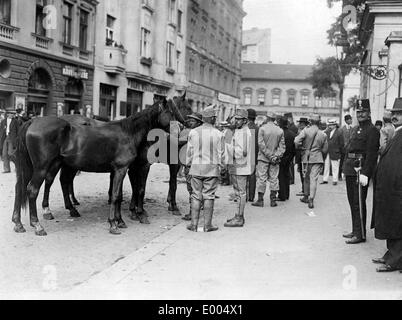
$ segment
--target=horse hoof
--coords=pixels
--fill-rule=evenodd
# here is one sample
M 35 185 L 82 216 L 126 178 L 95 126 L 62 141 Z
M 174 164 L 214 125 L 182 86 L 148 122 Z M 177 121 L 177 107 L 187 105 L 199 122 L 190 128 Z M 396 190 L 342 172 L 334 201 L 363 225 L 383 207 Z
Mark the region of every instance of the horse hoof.
M 120 230 L 116 227 L 111 227 L 109 231 L 111 234 L 116 235 L 121 235 L 121 231 L 118 231 Z
M 147 216 L 143 215 L 142 215 L 138 216 L 138 217 L 141 224 L 150 224 L 150 221 L 149 221 Z
M 15 225 L 14 230 L 16 233 L 25 233 L 26 231 L 22 224 L 20 225 Z
M 81 216 L 77 210 L 75 209 L 71 210 L 70 211 L 70 216 L 74 218 L 78 218 L 81 217 Z
M 47 236 L 47 234 L 45 230 L 43 229 L 41 230 L 36 230 L 35 233 L 37 236 Z
M 120 229 L 124 229 L 128 228 L 125 222 L 124 221 L 120 221 L 122 222 L 119 222 L 117 227 Z
M 81 204 L 77 201 L 73 201 L 73 205 L 79 206 Z
M 46 220 L 54 220 L 54 215 L 53 217 L 52 213 L 45 213 L 47 214 L 43 214 L 43 218 Z
M 138 216 L 134 213 L 133 213 L 130 215 L 130 219 L 134 221 L 139 221 L 139 220 Z

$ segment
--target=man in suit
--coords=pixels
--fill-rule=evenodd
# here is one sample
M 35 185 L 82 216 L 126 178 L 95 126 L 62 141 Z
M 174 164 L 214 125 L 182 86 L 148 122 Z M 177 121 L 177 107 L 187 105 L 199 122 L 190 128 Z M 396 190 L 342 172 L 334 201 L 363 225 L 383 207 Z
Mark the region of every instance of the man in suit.
M 279 126 L 284 132 L 286 150 L 282 158 L 280 163 L 279 178 L 279 186 L 278 201 L 285 201 L 289 199 L 290 193 L 291 176 L 290 175 L 290 168 L 293 164 L 293 160 L 296 152 L 295 149 L 294 141 L 296 134 L 288 128 L 288 121 L 286 117 L 281 117 L 279 120 Z
M 256 169 L 258 161 L 258 136 L 259 128 L 255 122 L 257 115 L 256 111 L 253 109 L 248 109 L 248 128 L 250 129 L 252 136 L 252 140 L 254 143 L 254 149 L 252 155 L 252 174 L 248 177 L 247 190 L 247 198 L 248 202 L 254 202 L 255 197 L 256 185 Z
M 371 119 L 370 103 L 368 99 L 359 99 L 356 104 L 356 114 L 359 125 L 353 128 L 349 142 L 346 151 L 346 156 L 343 168 L 346 178 L 347 196 L 350 207 L 352 222 L 352 232 L 342 236 L 349 239 L 346 244 L 356 244 L 365 242 L 366 228 L 366 216 L 367 214 L 366 201 L 368 191 L 369 181 L 372 176 L 377 163 L 379 147 L 380 134 L 376 127 L 372 124 Z M 361 167 L 360 174 L 360 180 L 355 168 Z M 362 186 L 359 193 L 359 183 Z M 362 220 L 360 216 L 361 209 Z M 361 195 L 359 200 L 359 194 Z
M 225 153 L 224 138 L 222 134 L 215 126 L 217 116 L 213 106 L 208 106 L 202 113 L 202 119 L 204 124 L 190 131 L 188 140 L 186 160 L 186 165 L 190 166 L 191 183 L 193 191 L 191 204 L 192 208 L 191 213 L 191 224 L 186 228 L 191 231 L 197 232 L 202 201 L 204 204 L 204 232 L 214 232 L 219 228 L 212 225 L 212 220 L 214 208 L 215 195 L 218 185 L 218 178 L 224 169 L 225 159 Z
M 258 141 L 259 149 L 257 171 L 257 182 L 258 200 L 251 205 L 258 207 L 264 207 L 264 195 L 266 191 L 267 180 L 270 184 L 270 207 L 277 207 L 276 199 L 276 195 L 279 190 L 279 181 L 278 177 L 279 173 L 279 163 L 285 151 L 285 145 L 284 132 L 275 123 L 277 115 L 271 112 L 268 112 L 267 117 L 267 123 L 260 128 L 258 136 Z
M 285 113 L 284 116 L 287 120 L 288 124 L 288 129 L 295 134 L 295 137 L 298 133 L 298 127 L 295 125 L 292 113 Z M 292 185 L 294 184 L 295 176 L 294 163 L 292 160 L 292 164 L 289 167 L 290 173 L 289 171 L 290 177 L 290 184 Z
M 345 115 L 344 120 L 345 120 L 345 124 L 341 129 L 341 131 L 343 135 L 344 144 L 344 148 L 342 149 L 341 160 L 340 158 L 339 176 L 339 180 L 342 180 L 343 166 L 345 155 L 346 146 L 348 145 L 352 128 L 353 119 L 351 115 Z
M 302 149 L 302 161 L 304 176 L 304 197 L 300 201 L 308 204 L 309 209 L 314 208 L 314 200 L 316 195 L 318 179 L 324 163 L 324 159 L 328 151 L 328 146 L 327 135 L 319 129 L 320 120 L 320 116 L 316 114 L 313 114 L 310 119 L 310 127 L 305 128 L 295 139 L 295 146 Z
M 322 184 L 328 184 L 329 177 L 331 168 L 332 168 L 333 185 L 337 185 L 338 181 L 339 173 L 339 167 L 341 155 L 343 153 L 344 145 L 343 134 L 338 128 L 336 120 L 332 119 L 328 121 L 328 128 L 329 128 L 326 132 L 328 140 L 328 154 L 325 160 L 323 180 Z
M 298 196 L 304 196 L 304 177 L 302 167 L 302 152 L 300 149 L 296 148 L 295 161 L 297 165 L 297 169 L 299 173 L 301 181 L 302 189 L 303 190 L 296 195 Z M 309 125 L 309 123 L 308 118 L 304 117 L 301 117 L 298 122 L 298 124 L 299 122 L 297 135 Z
M 11 111 L 6 112 L 6 117 L 0 124 L 0 142 L 2 146 L 3 173 L 11 173 L 10 163 L 11 157 L 14 151 L 15 144 L 12 144 L 16 138 L 16 135 L 14 138 L 12 133 L 15 129 L 12 130 L 12 126 L 11 125 L 14 119 L 15 112 Z
M 383 257 L 378 259 L 373 259 L 374 263 L 382 264 L 377 270 L 377 272 L 390 272 L 398 270 L 402 270 L 402 213 L 401 209 L 402 199 L 402 106 L 402 98 L 397 98 L 392 111 L 392 123 L 396 126 L 395 135 L 387 145 L 382 154 L 374 176 L 374 192 L 373 211 L 375 234 L 375 238 L 382 240 L 386 240 L 387 251 Z
M 384 114 L 383 118 L 384 122 L 384 125 L 380 132 L 380 153 L 383 153 L 386 148 L 388 143 L 390 142 L 393 137 L 395 133 L 395 127 L 392 122 L 391 119 L 393 114 L 389 111 L 385 111 Z

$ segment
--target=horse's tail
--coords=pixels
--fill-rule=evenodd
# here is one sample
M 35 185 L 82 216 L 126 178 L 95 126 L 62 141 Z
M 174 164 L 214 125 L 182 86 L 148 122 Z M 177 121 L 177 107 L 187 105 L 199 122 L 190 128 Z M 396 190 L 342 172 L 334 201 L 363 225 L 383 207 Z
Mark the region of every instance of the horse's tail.
M 26 208 L 26 204 L 28 200 L 27 188 L 28 184 L 32 177 L 33 173 L 33 167 L 32 162 L 29 155 L 26 144 L 26 135 L 28 129 L 32 123 L 32 121 L 28 121 L 22 125 L 18 133 L 15 155 L 15 162 L 17 178 L 16 189 L 16 200 L 20 203 L 22 208 Z

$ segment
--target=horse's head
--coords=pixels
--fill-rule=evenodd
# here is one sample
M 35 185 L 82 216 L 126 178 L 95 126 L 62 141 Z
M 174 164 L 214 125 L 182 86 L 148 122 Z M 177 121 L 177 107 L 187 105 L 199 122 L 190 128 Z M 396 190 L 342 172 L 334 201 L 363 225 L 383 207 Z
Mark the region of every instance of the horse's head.
M 171 101 L 172 101 L 172 108 L 175 118 L 175 120 L 179 121 L 182 125 L 187 125 L 188 116 L 192 114 L 192 109 L 190 104 L 186 98 L 186 91 L 182 96 L 178 97 L 174 97 Z

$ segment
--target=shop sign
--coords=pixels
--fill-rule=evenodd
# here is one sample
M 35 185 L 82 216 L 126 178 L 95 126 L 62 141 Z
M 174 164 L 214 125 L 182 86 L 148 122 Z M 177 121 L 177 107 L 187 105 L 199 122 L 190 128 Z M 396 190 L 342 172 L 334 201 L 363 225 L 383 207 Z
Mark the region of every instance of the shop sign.
M 129 80 L 129 82 L 128 83 L 130 88 L 136 90 L 146 92 L 150 92 L 155 93 L 159 95 L 167 96 L 168 94 L 168 89 L 148 83 L 141 82 L 133 80 Z
M 222 93 L 218 93 L 218 100 L 221 102 L 232 104 L 234 105 L 238 105 L 239 103 L 239 99 Z
M 87 70 L 78 68 L 75 68 L 71 66 L 65 66 L 62 70 L 62 74 L 65 76 L 67 76 L 79 79 L 83 79 L 87 80 L 89 77 Z

